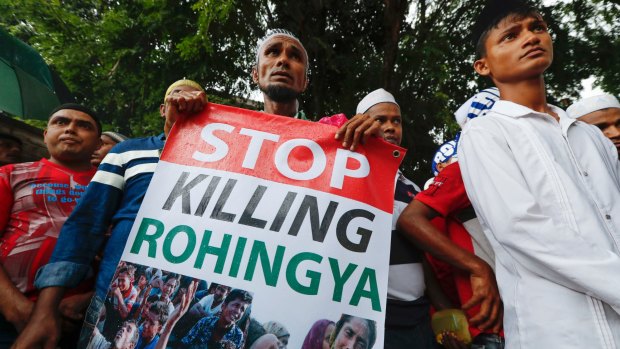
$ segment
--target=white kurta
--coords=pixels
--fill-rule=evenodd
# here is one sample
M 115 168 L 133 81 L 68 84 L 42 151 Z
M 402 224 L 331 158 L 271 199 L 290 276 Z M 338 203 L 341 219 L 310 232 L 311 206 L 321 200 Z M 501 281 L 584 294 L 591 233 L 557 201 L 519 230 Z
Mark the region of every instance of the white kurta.
M 553 107 L 560 118 L 559 124 L 553 117 L 507 101 L 498 101 L 487 115 L 470 121 L 464 128 L 459 145 L 459 160 L 467 192 L 495 252 L 497 278 L 505 308 L 504 325 L 508 349 L 557 348 L 620 348 L 620 165 L 615 147 L 596 127 L 568 118 L 563 110 Z

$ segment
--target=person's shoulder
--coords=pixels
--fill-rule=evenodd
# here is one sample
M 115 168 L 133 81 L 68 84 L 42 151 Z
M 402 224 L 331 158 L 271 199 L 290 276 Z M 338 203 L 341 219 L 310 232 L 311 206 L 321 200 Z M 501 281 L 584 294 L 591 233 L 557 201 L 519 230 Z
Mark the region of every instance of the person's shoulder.
M 122 153 L 130 151 L 151 150 L 158 150 L 162 148 L 164 143 L 161 136 L 149 136 L 151 137 L 135 138 L 129 139 L 125 141 L 119 143 L 114 146 L 110 151 L 110 153 Z

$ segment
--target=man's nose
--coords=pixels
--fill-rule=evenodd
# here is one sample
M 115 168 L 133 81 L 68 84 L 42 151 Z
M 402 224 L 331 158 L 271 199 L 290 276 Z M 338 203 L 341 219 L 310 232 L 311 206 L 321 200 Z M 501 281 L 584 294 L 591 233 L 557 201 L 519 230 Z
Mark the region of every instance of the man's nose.
M 535 45 L 539 43 L 540 43 L 540 37 L 535 33 L 529 30 L 528 29 L 525 33 L 525 38 L 523 44 L 524 47 L 530 45 Z

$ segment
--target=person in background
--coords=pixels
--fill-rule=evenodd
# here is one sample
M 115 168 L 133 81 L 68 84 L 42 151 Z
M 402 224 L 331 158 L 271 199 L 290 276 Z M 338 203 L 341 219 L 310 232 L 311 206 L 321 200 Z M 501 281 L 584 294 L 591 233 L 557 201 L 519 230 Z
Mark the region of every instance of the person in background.
M 91 164 L 95 167 L 98 167 L 102 160 L 115 145 L 128 139 L 127 137 L 119 133 L 110 131 L 104 131 L 101 136 L 101 146 L 94 152 L 91 160 Z
M 620 103 L 617 98 L 609 94 L 603 94 L 582 99 L 568 107 L 566 112 L 569 117 L 576 119 L 595 126 L 599 128 L 607 138 L 609 138 L 614 145 L 620 156 Z
M 430 303 L 425 294 L 427 289 L 426 276 L 431 273 L 425 273 L 423 253 L 411 243 L 406 238 L 396 227 L 396 221 L 403 210 L 416 194 L 420 192 L 419 187 L 409 180 L 399 171 L 395 179 L 394 207 L 391 238 L 386 315 L 386 333 L 384 343 L 386 349 L 410 347 L 431 349 L 434 345 L 434 338 L 430 323 Z M 402 120 L 400 108 L 392 94 L 383 89 L 378 89 L 366 95 L 359 103 L 356 110 L 356 115 L 367 115 L 377 126 L 384 141 L 395 145 L 400 145 L 402 138 Z
M 278 349 L 286 349 L 290 338 L 290 333 L 283 324 L 275 321 L 269 321 L 265 323 L 264 322 L 263 327 L 268 334 L 273 334 L 277 337 L 278 341 Z
M 439 272 L 438 275 L 449 274 L 449 280 L 456 288 L 458 303 L 466 312 L 470 325 L 470 331 L 475 344 L 484 345 L 489 349 L 503 347 L 503 339 L 497 335 L 500 331 L 502 323 L 502 305 L 493 269 L 494 263 L 494 254 L 489 242 L 485 236 L 466 193 L 458 164 L 457 141 L 451 140 L 440 146 L 433 159 L 433 172 L 436 176 L 427 189 L 418 194 L 402 213 L 397 223 L 400 230 L 425 251 L 429 253 L 433 266 L 441 268 L 442 264 L 434 261 L 438 259 L 452 267 L 449 273 Z M 486 113 L 500 97 L 496 87 L 481 91 L 467 101 L 455 114 L 458 124 L 462 126 L 472 119 Z M 434 222 L 435 217 L 442 217 L 445 221 L 445 226 L 439 227 Z M 442 285 L 450 284 L 444 281 Z
M 301 349 L 329 349 L 330 343 L 330 339 L 335 328 L 335 324 L 332 320 L 323 319 L 315 322 L 311 328 L 306 336 L 302 345 Z
M 0 166 L 21 162 L 22 150 L 23 145 L 21 140 L 11 135 L 3 133 L 0 133 Z
M 341 317 L 336 323 L 334 331 L 331 338 L 331 349 L 370 349 L 374 346 L 376 339 L 376 324 L 374 321 L 358 317 L 344 314 Z
M 108 341 L 104 336 L 99 333 L 98 328 L 94 330 L 90 341 L 85 349 L 134 349 L 138 341 L 138 330 L 135 321 L 131 320 L 127 320 L 122 324 L 112 341 Z
M 155 302 L 149 307 L 148 312 L 143 321 L 139 329 L 140 334 L 136 349 L 153 349 L 156 347 L 160 337 L 160 332 L 165 325 L 170 315 L 168 305 L 161 302 Z
M 138 294 L 137 290 L 133 285 L 136 268 L 132 265 L 127 265 L 118 269 L 117 275 L 112 285 L 104 303 L 106 311 L 105 312 L 106 318 L 102 332 L 103 336 L 109 339 L 117 332 L 123 321 L 127 319 L 135 303 Z
M 90 157 L 99 145 L 101 125 L 95 113 L 88 108 L 77 104 L 63 104 L 52 111 L 43 135 L 50 157 L 39 161 L 8 165 L 0 167 L 0 340 L 4 346 L 10 345 L 27 322 L 39 293 L 33 284 L 35 271 L 48 261 L 57 242 L 59 232 L 96 171 L 90 164 Z M 70 297 L 59 298 L 52 311 L 66 319 L 80 320 L 90 295 L 87 291 L 87 285 L 82 284 Z

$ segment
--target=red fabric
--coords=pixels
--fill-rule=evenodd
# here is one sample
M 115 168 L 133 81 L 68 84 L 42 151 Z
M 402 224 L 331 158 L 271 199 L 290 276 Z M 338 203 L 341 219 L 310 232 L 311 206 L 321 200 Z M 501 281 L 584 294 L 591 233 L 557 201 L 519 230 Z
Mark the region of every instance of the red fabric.
M 467 196 L 462 178 L 459 163 L 455 162 L 444 169 L 436 176 L 429 188 L 418 194 L 415 199 L 432 208 L 446 219 L 445 231 L 450 239 L 458 246 L 470 252 L 474 253 L 474 249 L 471 237 L 465 228 L 454 216 L 459 211 L 471 206 L 471 202 Z M 457 291 L 459 300 L 459 305 L 465 304 L 473 295 L 471 286 L 469 273 L 450 266 L 443 262 L 438 260 L 427 254 L 429 260 L 433 266 L 444 264 L 444 268 L 451 268 L 451 274 L 444 270 L 437 276 L 442 286 L 451 284 L 449 280 L 441 281 L 441 277 L 452 278 L 452 282 Z M 468 319 L 476 315 L 479 311 L 481 307 L 477 306 L 465 311 Z M 470 325 L 470 333 L 474 337 L 483 332 L 476 328 Z M 449 289 L 443 291 L 449 294 L 453 290 Z
M 462 178 L 459 163 L 455 162 L 444 169 L 435 177 L 429 188 L 416 195 L 415 199 L 423 203 L 432 208 L 444 217 L 448 217 L 462 209 L 472 206 L 467 196 Z
M 75 206 L 77 201 L 96 172 L 96 168 L 86 171 L 76 172 L 44 159 L 37 162 L 7 165 L 0 169 L 0 262 L 17 288 L 32 299 L 36 299 L 37 292 L 33 285 L 36 272 L 41 266 L 47 263 L 52 253 L 62 226 Z
M 318 122 L 319 123 L 331 125 L 338 127 L 340 127 L 345 124 L 348 120 L 345 114 L 340 113 L 342 114 L 337 114 L 330 116 L 326 116 L 320 119 Z

